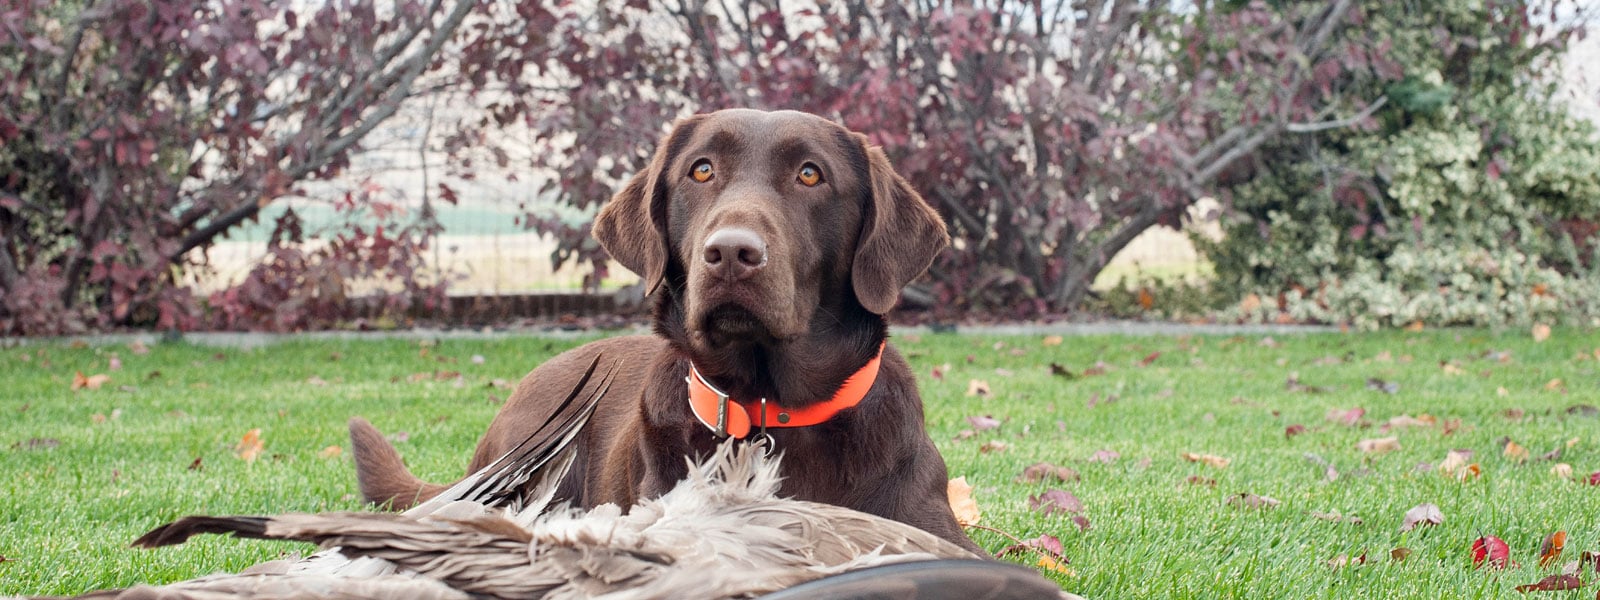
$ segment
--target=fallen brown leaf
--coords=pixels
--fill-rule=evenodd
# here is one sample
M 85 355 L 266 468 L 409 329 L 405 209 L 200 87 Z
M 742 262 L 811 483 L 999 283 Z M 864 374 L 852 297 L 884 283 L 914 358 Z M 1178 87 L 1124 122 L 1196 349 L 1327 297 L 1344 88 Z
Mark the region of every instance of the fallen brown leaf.
M 1215 488 L 1218 482 L 1213 478 L 1208 478 L 1197 475 L 1190 475 L 1184 480 L 1188 485 L 1195 486 L 1201 486 Z
M 1544 578 L 1538 583 L 1515 586 L 1516 591 L 1524 593 L 1531 591 L 1561 591 L 1579 589 L 1583 584 L 1577 576 L 1564 574 L 1554 574 Z
M 981 396 L 986 397 L 991 394 L 991 390 L 989 384 L 985 381 L 977 379 L 970 379 L 966 394 L 968 396 Z
M 1551 336 L 1551 328 L 1548 324 L 1538 323 L 1532 326 L 1531 333 L 1533 340 L 1537 343 L 1546 341 Z
M 1539 562 L 1540 568 L 1547 568 L 1553 563 L 1558 560 L 1564 549 L 1567 536 L 1566 531 L 1557 531 L 1545 537 L 1541 545 L 1539 552 L 1540 560 Z
M 234 452 L 237 457 L 248 462 L 254 462 L 263 450 L 264 444 L 261 438 L 261 428 L 254 428 L 247 432 L 236 445 Z
M 1093 453 L 1087 460 L 1090 462 L 1098 462 L 1106 464 L 1112 463 L 1120 458 L 1120 453 L 1110 450 L 1100 450 Z
M 1062 336 L 1058 335 L 1051 335 L 1043 337 L 1041 344 L 1047 347 L 1061 345 L 1064 340 Z
M 995 558 L 1002 558 L 1012 555 L 1032 551 L 1058 557 L 1063 555 L 1064 550 L 1059 538 L 1047 534 L 1043 534 L 1036 538 L 1027 539 L 1008 546 L 995 553 Z
M 973 488 L 962 476 L 949 480 L 947 487 L 947 494 L 949 503 L 958 523 L 963 526 L 977 525 L 981 519 L 981 514 L 978 506 L 973 496 Z
M 1363 519 L 1355 516 L 1349 516 L 1343 515 L 1337 512 L 1328 513 L 1314 512 L 1308 513 L 1315 518 L 1336 523 L 1342 523 L 1355 525 L 1359 525 L 1363 524 Z
M 1144 357 L 1138 364 L 1141 367 L 1147 367 L 1155 361 L 1161 356 L 1162 352 L 1158 351 L 1155 351 Z
M 1360 440 L 1355 447 L 1360 451 L 1366 453 L 1375 453 L 1380 454 L 1394 451 L 1402 449 L 1397 437 L 1391 437 L 1368 439 Z
M 1550 468 L 1550 473 L 1557 478 L 1566 479 L 1572 479 L 1574 474 L 1572 465 L 1565 463 L 1557 463 Z
M 1037 483 L 1047 481 L 1052 481 L 1062 483 L 1069 483 L 1079 481 L 1081 477 L 1079 473 L 1073 469 L 1044 462 L 1039 462 L 1025 468 L 1022 473 L 1014 480 L 1018 483 Z
M 1503 456 L 1508 459 L 1519 463 L 1524 462 L 1529 458 L 1529 451 L 1524 447 L 1508 439 L 1504 445 L 1503 450 Z
M 70 386 L 71 391 L 83 389 L 95 390 L 100 388 L 111 380 L 110 376 L 105 374 L 97 374 L 90 376 L 86 376 L 81 372 L 76 372 Z
M 1351 557 L 1346 554 L 1342 553 L 1329 560 L 1327 564 L 1334 569 L 1339 569 L 1347 566 L 1356 565 L 1361 565 L 1367 563 L 1367 555 L 1365 551 L 1357 556 Z
M 1182 458 L 1190 462 L 1199 462 L 1219 469 L 1227 467 L 1231 462 L 1229 459 L 1214 455 L 1185 452 L 1181 454 Z
M 1325 419 L 1331 422 L 1347 426 L 1355 426 L 1359 424 L 1366 411 L 1361 406 L 1349 409 L 1334 409 L 1327 412 Z
M 1390 557 L 1392 562 L 1404 562 L 1413 552 L 1408 548 L 1402 547 L 1398 547 L 1390 550 Z
M 1039 495 L 1030 495 L 1028 501 L 1029 509 L 1049 516 L 1059 513 L 1081 513 L 1085 508 L 1078 498 L 1069 492 L 1058 489 L 1050 489 Z
M 1229 497 L 1226 503 L 1228 505 L 1248 509 L 1260 509 L 1277 507 L 1282 502 L 1270 497 L 1257 495 L 1252 493 L 1240 493 Z
M 976 431 L 982 431 L 996 428 L 1001 425 L 1001 421 L 988 415 L 967 416 L 968 421 Z
M 1298 424 L 1289 425 L 1285 430 L 1285 438 L 1290 439 L 1297 435 L 1302 434 L 1306 432 L 1306 426 Z
M 1009 444 L 1003 441 L 997 440 L 992 440 L 982 444 L 979 448 L 979 452 L 985 454 L 999 452 L 1003 452 L 1009 448 Z
M 1430 503 L 1424 503 L 1416 506 L 1405 513 L 1400 531 L 1404 532 L 1409 531 L 1419 526 L 1432 526 L 1441 524 L 1444 518 L 1441 510 L 1437 505 Z
M 331 445 L 326 447 L 317 453 L 317 456 L 322 459 L 329 459 L 337 457 L 342 454 L 342 447 L 338 445 Z

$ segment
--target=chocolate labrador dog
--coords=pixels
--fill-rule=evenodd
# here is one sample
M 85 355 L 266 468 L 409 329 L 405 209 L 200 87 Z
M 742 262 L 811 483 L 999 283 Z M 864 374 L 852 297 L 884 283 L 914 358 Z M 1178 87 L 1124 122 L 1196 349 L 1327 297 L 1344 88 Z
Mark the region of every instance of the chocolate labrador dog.
M 963 533 L 947 504 L 947 469 L 925 429 L 923 407 L 905 359 L 887 341 L 885 314 L 896 304 L 902 287 L 925 270 L 949 239 L 941 217 L 894 171 L 882 151 L 835 123 L 806 113 L 726 110 L 682 119 L 660 143 L 648 168 L 635 176 L 598 214 L 592 233 L 616 260 L 641 276 L 652 295 L 654 336 L 628 336 L 592 342 L 547 361 L 524 378 L 479 442 L 468 473 L 492 462 L 547 419 L 596 356 L 624 365 L 588 424 L 575 440 L 578 456 L 557 494 L 587 508 L 607 502 L 622 506 L 663 493 L 687 473 L 686 457 L 708 455 L 725 436 L 760 439 L 783 454 L 783 495 L 842 506 L 905 522 L 981 553 Z M 405 508 L 444 489 L 412 477 L 384 436 L 363 420 L 353 419 L 351 433 L 362 494 L 371 502 Z

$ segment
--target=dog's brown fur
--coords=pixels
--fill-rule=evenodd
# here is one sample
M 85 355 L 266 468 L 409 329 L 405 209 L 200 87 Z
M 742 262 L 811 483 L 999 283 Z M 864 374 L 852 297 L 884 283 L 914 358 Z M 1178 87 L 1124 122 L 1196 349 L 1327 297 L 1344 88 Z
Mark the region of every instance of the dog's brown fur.
M 608 502 L 628 507 L 637 499 L 662 494 L 686 473 L 685 457 L 709 454 L 718 439 L 689 412 L 685 382 L 691 360 L 711 382 L 741 399 L 765 398 L 787 408 L 828 400 L 843 380 L 867 362 L 887 335 L 885 318 L 904 285 L 923 271 L 949 240 L 941 218 L 890 166 L 884 154 L 861 136 L 823 119 L 802 113 L 729 110 L 687 118 L 662 140 L 648 169 L 638 174 L 598 213 L 593 234 L 615 259 L 641 276 L 653 293 L 655 336 L 630 336 L 593 342 L 551 359 L 525 377 L 479 442 L 469 473 L 494 460 L 547 418 L 597 354 L 622 364 L 610 392 L 578 440 L 578 457 L 559 494 L 586 508 Z M 888 344 L 876 383 L 860 404 L 817 426 L 769 430 L 783 455 L 783 495 L 839 505 L 901 521 L 977 550 L 958 526 L 946 501 L 947 469 L 925 431 L 922 405 L 905 359 Z M 412 477 L 391 445 L 372 426 L 356 418 L 350 427 L 362 492 L 369 501 L 404 508 L 445 488 Z M 765 244 L 763 263 L 738 276 L 712 268 L 706 238 L 725 227 L 754 232 Z M 820 169 L 823 181 L 808 187 L 796 175 L 808 164 Z M 712 165 L 712 177 L 701 183 L 690 170 L 702 160 Z

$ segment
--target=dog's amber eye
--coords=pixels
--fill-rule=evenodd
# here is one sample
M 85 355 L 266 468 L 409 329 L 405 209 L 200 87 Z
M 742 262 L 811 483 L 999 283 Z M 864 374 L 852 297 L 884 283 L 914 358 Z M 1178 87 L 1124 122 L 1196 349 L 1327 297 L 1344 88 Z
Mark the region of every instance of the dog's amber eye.
M 713 169 L 709 161 L 703 159 L 698 161 L 692 166 L 690 175 L 695 181 L 703 183 L 713 178 Z
M 814 165 L 807 163 L 800 168 L 798 179 L 803 185 L 810 186 L 814 186 L 818 184 L 822 181 L 822 175 L 820 169 Z

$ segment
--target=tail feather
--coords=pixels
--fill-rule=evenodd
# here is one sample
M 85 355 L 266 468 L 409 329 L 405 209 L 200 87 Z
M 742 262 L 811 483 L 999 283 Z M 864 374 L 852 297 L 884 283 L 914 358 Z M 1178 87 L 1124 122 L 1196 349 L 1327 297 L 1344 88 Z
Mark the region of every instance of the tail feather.
M 367 502 L 394 510 L 404 510 L 436 496 L 449 486 L 426 482 L 414 476 L 405 466 L 398 452 L 377 428 L 361 417 L 353 417 L 349 422 L 351 445 L 359 487 L 363 497 Z
M 238 537 L 258 539 L 275 539 L 268 536 L 265 531 L 269 519 L 265 517 L 239 516 L 228 517 L 188 516 L 154 529 L 132 542 L 132 547 L 151 548 L 180 544 L 195 535 L 207 533 L 216 534 L 230 533 Z
M 589 394 L 584 396 L 595 376 L 601 357 L 595 356 L 583 375 L 547 419 L 516 446 L 490 464 L 451 485 L 432 484 L 419 479 L 408 471 L 395 447 L 370 423 L 359 417 L 350 419 L 349 428 L 359 487 L 366 501 L 395 510 L 412 510 L 431 503 L 440 505 L 459 500 L 469 500 L 487 505 L 519 510 L 548 502 L 557 484 L 565 475 L 574 455 L 573 442 L 597 408 L 599 400 L 609 389 L 618 365 L 612 365 Z

